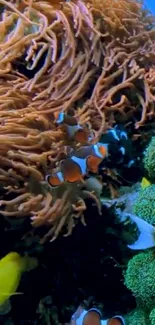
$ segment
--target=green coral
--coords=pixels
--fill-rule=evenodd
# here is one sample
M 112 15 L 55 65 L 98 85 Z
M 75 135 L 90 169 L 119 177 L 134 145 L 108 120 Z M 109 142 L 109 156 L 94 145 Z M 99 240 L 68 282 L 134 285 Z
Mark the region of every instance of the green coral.
M 148 314 L 142 309 L 136 308 L 136 309 L 132 311 L 124 317 L 125 319 L 126 325 L 150 325 L 149 318 Z M 154 323 L 153 325 L 155 325 Z
M 155 325 L 155 309 L 154 307 L 149 316 L 151 324 L 150 322 L 150 325 Z
M 145 168 L 148 172 L 150 178 L 155 179 L 155 137 L 152 137 L 152 138 L 147 148 L 144 153 L 144 166 Z
M 151 224 L 155 224 L 155 185 L 150 185 L 144 189 L 140 190 L 138 197 L 134 205 L 133 210 L 135 214 Z
M 155 302 L 155 256 L 153 251 L 149 249 L 149 251 L 137 254 L 130 260 L 129 260 L 126 272 L 125 273 L 125 284 L 128 289 L 130 289 L 140 305 L 151 310 L 154 306 Z

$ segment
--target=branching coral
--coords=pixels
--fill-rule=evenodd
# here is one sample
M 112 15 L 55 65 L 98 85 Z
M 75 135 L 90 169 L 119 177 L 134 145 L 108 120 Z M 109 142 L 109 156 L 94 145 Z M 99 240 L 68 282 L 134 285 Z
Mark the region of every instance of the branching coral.
M 155 323 L 155 310 L 154 307 L 149 316 L 151 323 L 151 325 L 154 325 Z
M 141 189 L 139 193 L 138 197 L 134 205 L 134 211 L 136 215 L 137 215 L 146 221 L 154 225 L 155 223 L 155 186 L 154 184 L 150 186 L 149 186 L 144 189 Z
M 46 174 L 53 171 L 58 165 L 61 160 L 67 158 L 66 147 L 77 148 L 80 144 L 68 141 L 66 133 L 54 123 L 54 113 L 63 111 L 74 116 L 79 124 L 92 130 L 94 135 L 94 143 L 98 141 L 100 136 L 119 116 L 126 121 L 137 112 L 141 115 L 140 120 L 136 122 L 136 127 L 141 126 L 154 112 L 154 98 L 155 94 L 154 75 L 154 50 L 155 44 L 154 39 L 155 31 L 150 28 L 153 19 L 146 15 L 142 9 L 140 4 L 130 0 L 112 1 L 80 1 L 82 0 L 63 2 L 58 8 L 53 1 L 46 2 L 29 0 L 8 2 L 4 0 L 0 0 L 0 4 L 6 6 L 1 15 L 0 29 L 1 33 L 0 40 L 0 142 L 0 178 L 3 185 L 9 192 L 16 193 L 12 201 L 2 200 L 1 202 L 3 215 L 19 217 L 31 215 L 33 226 L 50 225 L 51 229 L 47 236 L 57 236 L 64 225 L 68 224 L 68 233 L 71 232 L 76 217 L 82 217 L 82 213 L 85 209 L 84 197 L 89 196 L 98 202 L 93 193 L 86 190 L 83 183 L 74 184 L 71 186 L 64 184 L 62 188 L 53 190 L 47 187 L 44 181 Z M 22 74 L 22 68 L 18 69 L 19 65 L 24 67 L 26 74 Z
M 26 52 L 26 59 L 28 69 L 33 70 L 37 65 L 40 59 L 44 54 L 44 62 L 42 66 L 33 78 L 16 84 L 15 89 L 34 91 L 33 102 L 32 106 L 40 112 L 49 114 L 56 110 L 67 110 L 81 98 L 86 95 L 87 100 L 80 114 L 86 117 L 101 134 L 105 125 L 105 116 L 115 112 L 125 115 L 135 109 L 142 110 L 141 120 L 136 125 L 137 127 L 144 123 L 148 114 L 153 113 L 154 89 L 154 40 L 155 30 L 150 30 L 151 17 L 146 17 L 141 9 L 141 5 L 132 1 L 93 1 L 89 4 L 79 1 L 62 3 L 62 10 L 57 10 L 48 3 L 23 1 L 21 16 L 9 10 L 3 14 L 3 30 L 0 47 L 1 51 L 0 58 L 2 71 L 8 71 L 8 61 L 10 66 L 12 62 Z M 89 97 L 87 93 L 91 81 L 94 86 L 93 93 Z M 93 122 L 94 113 L 96 117 L 95 126 Z M 133 97 L 133 89 L 136 97 L 134 101 Z M 152 68 L 148 70 L 148 62 Z M 140 90 L 144 88 L 144 95 Z
M 138 308 L 137 308 L 125 316 L 125 320 L 127 325 L 136 325 L 138 324 L 145 325 L 149 324 L 149 315 L 145 310 Z
M 125 284 L 132 292 L 141 306 L 147 308 L 151 310 L 154 307 L 155 297 L 154 272 L 155 272 L 155 259 L 153 251 L 147 251 L 149 252 L 141 253 L 135 256 L 130 260 L 129 260 L 127 269 L 125 275 Z
M 148 146 L 145 151 L 144 156 L 144 166 L 146 169 L 150 177 L 150 178 L 154 180 L 155 176 L 155 137 L 152 137 L 152 138 Z

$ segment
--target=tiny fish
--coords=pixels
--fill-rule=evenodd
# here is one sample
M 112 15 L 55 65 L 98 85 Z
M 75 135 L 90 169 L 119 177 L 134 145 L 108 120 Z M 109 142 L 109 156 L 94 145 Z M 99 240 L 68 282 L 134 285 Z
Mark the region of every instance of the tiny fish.
M 99 310 L 94 308 L 93 308 L 89 310 L 84 317 L 82 324 L 83 325 L 101 325 L 101 314 Z

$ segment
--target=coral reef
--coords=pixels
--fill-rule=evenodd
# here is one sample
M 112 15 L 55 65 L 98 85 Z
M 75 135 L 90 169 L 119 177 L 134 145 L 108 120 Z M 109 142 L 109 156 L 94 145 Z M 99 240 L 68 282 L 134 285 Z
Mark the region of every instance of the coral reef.
M 133 1 L 123 0 L 118 3 L 114 1 L 92 1 L 88 2 L 76 1 L 63 2 L 58 8 L 53 2 L 33 1 L 15 1 L 9 2 L 1 0 L 0 4 L 4 6 L 1 13 L 0 66 L 1 79 L 0 84 L 0 174 L 1 183 L 7 194 L 12 192 L 11 199 L 8 195 L 0 202 L 2 207 L 1 212 L 4 216 L 19 218 L 31 216 L 32 226 L 38 227 L 44 225 L 51 229 L 44 238 L 57 237 L 65 224 L 67 234 L 70 234 L 75 223 L 75 218 L 83 218 L 83 212 L 86 208 L 84 201 L 86 197 L 91 197 L 98 203 L 94 194 L 84 188 L 82 183 L 71 186 L 65 184 L 59 189 L 53 190 L 44 183 L 45 176 L 57 168 L 61 160 L 67 157 L 66 146 L 74 150 L 81 145 L 67 138 L 66 133 L 55 122 L 54 114 L 62 111 L 75 117 L 79 125 L 92 131 L 94 136 L 92 141 L 96 143 L 101 135 L 116 121 L 128 122 L 134 119 L 136 129 L 151 119 L 154 111 L 154 40 L 153 17 L 148 15 L 146 11 L 142 9 L 142 5 Z
M 141 191 L 138 196 L 139 184 L 135 184 L 142 175 L 143 166 L 134 174 L 130 165 L 140 160 L 144 145 L 153 134 L 155 101 L 155 19 L 143 7 L 140 1 L 128 0 L 86 0 L 60 1 L 14 0 L 10 1 L 0 0 L 0 176 L 0 258 L 12 251 L 16 251 L 21 255 L 35 256 L 39 262 L 35 270 L 23 275 L 18 290 L 25 293 L 20 296 L 16 295 L 11 298 L 13 307 L 8 316 L 0 316 L 3 324 L 42 324 L 49 322 L 60 325 L 70 321 L 72 315 L 81 303 L 87 309 L 95 306 L 101 310 L 105 320 L 115 315 L 126 315 L 127 325 L 154 323 L 154 292 L 155 255 L 153 249 L 136 255 L 130 248 L 140 235 L 140 230 L 134 221 L 126 213 L 133 212 L 133 201 L 135 211 L 138 216 L 154 224 L 154 184 Z M 145 152 L 144 163 L 150 177 L 154 180 L 154 137 Z M 61 177 L 60 185 L 55 186 L 47 180 L 53 174 Z M 139 138 L 139 148 L 134 148 L 134 159 L 132 155 L 132 145 Z M 73 158 L 76 166 L 74 175 L 70 162 Z M 111 137 L 110 144 L 104 140 L 108 133 Z M 92 168 L 88 168 L 88 157 L 92 164 Z M 128 130 L 130 134 L 130 146 L 128 142 Z M 119 189 L 122 184 L 129 187 Z M 72 176 L 63 178 L 67 173 Z M 111 200 L 110 191 L 114 195 Z M 84 171 L 79 170 L 79 165 Z
M 132 311 L 128 314 L 125 316 L 125 320 L 127 325 L 135 325 L 139 324 L 144 325 L 149 325 L 149 314 L 145 311 L 143 309 L 137 308 L 136 309 Z
M 138 194 L 138 196 L 134 204 L 133 210 L 136 215 L 137 215 L 146 221 L 152 224 L 155 224 L 155 184 L 153 184 L 141 190 L 140 190 Z
M 155 309 L 153 309 L 150 314 L 149 317 L 151 324 L 152 325 L 154 325 L 155 323 Z
M 25 232 L 28 222 L 24 225 L 21 233 L 21 225 L 16 230 L 14 225 L 10 230 L 6 219 L 4 226 L 1 217 L 0 238 L 0 252 L 2 257 L 13 249 L 23 255 L 34 256 L 38 259 L 39 263 L 38 267 L 34 270 L 23 275 L 21 281 L 18 291 L 25 294 L 13 296 L 11 300 L 12 304 L 12 309 L 9 315 L 2 319 L 0 315 L 0 322 L 5 324 L 4 320 L 12 319 L 12 325 L 18 325 L 22 322 L 27 325 L 36 323 L 38 325 L 45 324 L 48 317 L 53 325 L 69 323 L 72 315 L 81 302 L 85 309 L 96 307 L 102 311 L 104 320 L 115 315 L 123 315 L 127 313 L 135 307 L 134 299 L 130 291 L 124 286 L 122 270 L 125 268 L 128 260 L 133 254 L 127 247 L 127 240 L 123 239 L 122 229 L 122 225 L 116 222 L 116 218 L 113 209 L 102 207 L 102 215 L 99 214 L 96 206 L 90 201 L 86 199 L 87 210 L 85 210 L 84 215 L 87 225 L 85 228 L 79 222 L 71 235 L 66 238 L 61 236 L 51 243 L 48 241 L 43 245 L 38 244 L 38 237 L 35 238 L 33 232 L 27 236 L 22 236 Z M 50 296 L 50 300 L 44 301 L 45 296 Z M 1 232 L 5 227 L 5 233 Z
M 153 181 L 155 178 L 155 137 L 152 137 L 152 138 L 144 153 L 144 165 L 146 170 L 147 170 L 149 176 Z
M 149 251 L 147 252 L 143 252 L 134 256 L 131 260 L 129 260 L 127 268 L 125 275 L 125 284 L 127 288 L 131 290 L 140 305 L 151 310 L 153 308 L 155 300 L 155 289 L 154 282 L 153 277 L 154 279 L 155 265 L 155 258 L 154 253 L 153 251 Z

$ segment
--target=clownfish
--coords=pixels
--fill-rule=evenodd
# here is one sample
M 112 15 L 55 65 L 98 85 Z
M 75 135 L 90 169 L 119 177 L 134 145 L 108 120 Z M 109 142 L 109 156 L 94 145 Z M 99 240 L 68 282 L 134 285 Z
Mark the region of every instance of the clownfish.
M 107 154 L 107 146 L 104 145 L 100 143 L 98 143 L 94 145 L 86 146 L 82 147 L 74 152 L 74 155 L 64 160 L 60 163 L 59 171 L 55 173 L 47 175 L 45 179 L 48 183 L 50 186 L 55 187 L 60 185 L 64 182 L 73 183 L 82 180 L 85 175 L 90 171 L 94 173 L 98 171 L 99 164 L 103 161 L 102 160 L 106 158 Z
M 63 112 L 59 112 L 61 113 L 54 113 L 55 121 L 56 124 L 61 126 L 65 127 L 67 134 L 70 139 L 74 139 L 77 142 L 84 144 L 88 143 L 92 138 L 88 129 L 84 128 L 78 124 L 76 118 L 72 116 L 68 115 Z
M 91 151 L 90 155 L 87 156 L 87 166 L 88 170 L 94 173 L 97 173 L 100 163 L 105 159 L 108 155 L 107 145 L 103 144 L 99 142 L 96 144 L 91 146 Z
M 101 313 L 98 309 L 94 308 L 89 309 L 88 311 L 83 308 L 80 306 L 79 306 L 75 313 L 72 316 L 70 324 L 73 325 L 126 325 L 125 321 L 123 317 L 119 315 L 117 315 L 111 318 L 104 320 L 100 318 L 102 318 L 102 314 Z
M 116 167 L 122 165 L 123 167 L 130 168 L 136 167 L 136 165 L 140 163 L 140 158 L 133 152 L 132 143 L 131 139 L 129 138 L 127 133 L 123 125 L 115 125 L 114 127 L 103 134 L 102 135 L 99 141 L 102 143 L 107 143 L 108 145 L 109 150 L 109 154 L 107 162 L 107 167 L 112 167 L 110 168 Z
M 101 314 L 99 310 L 95 308 L 93 308 L 89 310 L 85 315 L 83 319 L 83 321 L 82 325 L 101 325 Z
M 115 316 L 107 320 L 107 324 L 105 325 L 125 325 L 125 321 L 124 321 L 123 317 L 119 316 Z
M 46 176 L 46 180 L 50 186 L 55 187 L 59 186 L 60 185 L 65 182 L 72 183 L 76 182 L 81 180 L 86 173 L 87 168 L 86 167 L 86 163 L 85 159 L 81 159 L 73 156 L 71 159 L 69 158 L 66 159 L 61 162 L 60 167 L 60 171 L 56 172 L 57 173 L 50 174 Z

